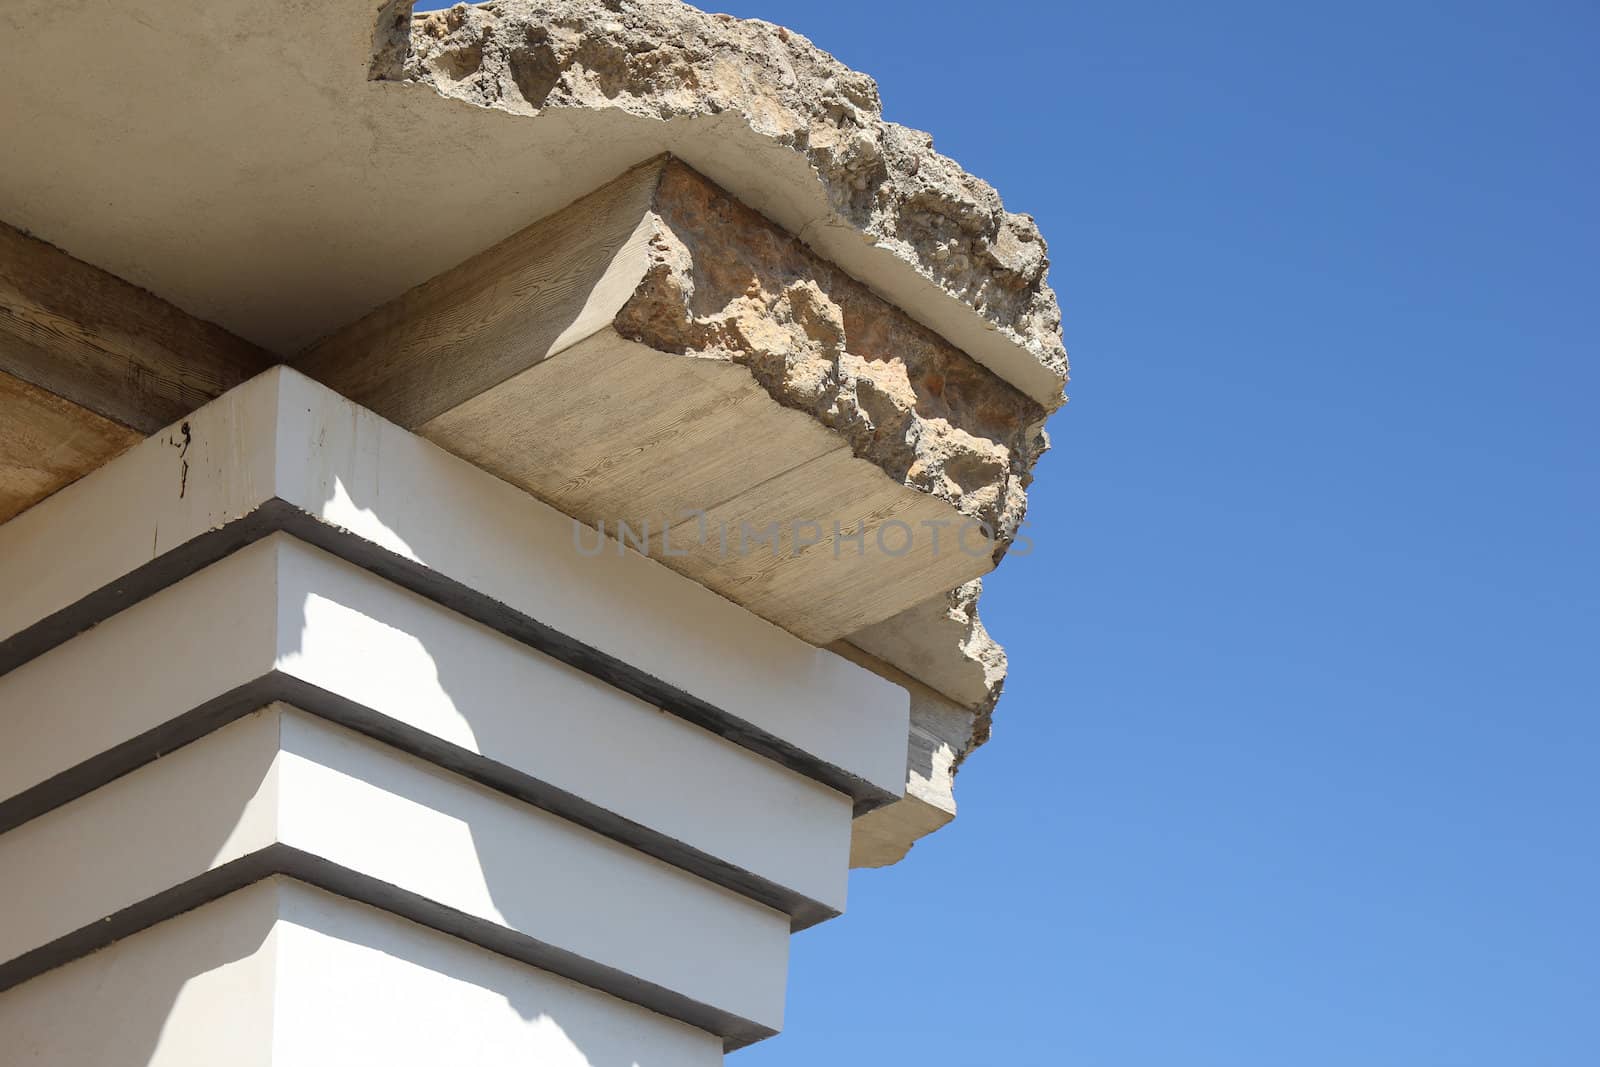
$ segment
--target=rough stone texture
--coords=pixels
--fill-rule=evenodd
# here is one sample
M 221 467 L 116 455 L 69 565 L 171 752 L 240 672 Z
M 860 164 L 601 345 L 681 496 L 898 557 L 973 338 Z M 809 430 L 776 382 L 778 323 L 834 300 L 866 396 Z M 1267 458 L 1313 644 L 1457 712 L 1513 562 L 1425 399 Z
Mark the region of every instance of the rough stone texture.
M 854 454 L 877 464 L 903 485 L 946 501 L 993 534 L 995 559 L 1004 553 L 1022 519 L 1032 467 L 1045 449 L 1044 409 L 944 340 L 811 252 L 806 246 L 679 162 L 665 166 L 654 203 L 660 225 L 649 241 L 649 264 L 642 284 L 614 321 L 620 335 L 666 352 L 729 359 L 746 367 L 776 401 L 810 414 L 849 441 Z M 959 552 L 960 529 L 943 530 L 945 552 Z M 968 530 L 967 545 L 980 550 L 985 538 Z
M 877 85 L 789 30 L 766 22 L 708 14 L 673 0 L 497 0 L 417 16 L 410 27 L 409 50 L 400 47 L 406 4 L 389 4 L 380 18 L 374 45 L 373 77 L 426 83 L 445 96 L 515 113 L 531 114 L 556 109 L 612 109 L 660 121 L 737 114 L 759 135 L 803 153 L 823 186 L 835 217 L 816 223 L 847 224 L 976 311 L 984 321 L 1030 354 L 1056 383 L 1048 395 L 1030 390 L 1050 408 L 1059 405 L 1067 371 L 1059 308 L 1046 279 L 1048 262 L 1043 241 L 1031 217 L 1006 211 L 994 189 L 933 149 L 929 135 L 883 120 Z

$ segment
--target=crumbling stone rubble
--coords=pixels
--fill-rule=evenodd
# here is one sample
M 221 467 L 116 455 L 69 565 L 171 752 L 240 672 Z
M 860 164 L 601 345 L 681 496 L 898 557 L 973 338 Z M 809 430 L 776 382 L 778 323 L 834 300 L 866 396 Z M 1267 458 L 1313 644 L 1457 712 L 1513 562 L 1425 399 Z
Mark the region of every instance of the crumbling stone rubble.
M 1006 211 L 995 189 L 934 150 L 931 136 L 885 120 L 874 79 L 848 68 L 800 35 L 771 23 L 706 13 L 673 0 L 499 0 L 406 18 L 410 5 L 402 0 L 384 9 L 375 44 L 374 77 L 423 83 L 446 96 L 512 112 L 532 114 L 552 109 L 615 110 L 666 122 L 708 117 L 736 117 L 757 135 L 801 153 L 825 191 L 831 217 L 812 220 L 816 226 L 847 226 L 908 264 L 1033 358 L 1031 394 L 1049 409 L 1059 405 L 1067 371 L 1058 304 L 1047 280 L 1046 248 L 1031 217 Z
M 1011 542 L 1025 512 L 1025 490 L 1038 457 L 1045 450 L 1044 409 L 930 330 L 917 323 L 685 165 L 672 160 L 663 167 L 653 205 L 658 219 L 644 280 L 614 321 L 619 334 L 662 351 L 725 358 L 741 364 L 783 405 L 805 411 L 849 441 L 856 456 L 871 460 L 904 485 L 944 500 L 987 529 L 997 558 Z M 955 552 L 958 529 L 949 529 L 945 551 Z
M 993 528 L 1001 555 L 1022 519 L 1032 467 L 1047 446 L 1042 423 L 1061 402 L 1068 367 L 1044 244 L 1031 217 L 1006 211 L 994 189 L 937 152 L 929 135 L 884 120 L 876 83 L 782 26 L 702 12 L 675 0 L 500 0 L 409 17 L 409 0 L 394 0 L 379 24 L 372 77 L 427 85 L 445 97 L 521 115 L 582 108 L 677 124 L 713 121 L 793 150 L 824 192 L 826 211 L 784 231 L 685 166 L 667 168 L 649 274 L 616 321 L 617 332 L 663 351 L 719 355 L 745 365 L 779 403 L 809 412 L 903 484 L 940 497 Z M 850 636 L 851 643 L 946 697 L 972 717 L 951 751 L 951 771 L 984 739 L 1006 672 L 1005 654 L 976 617 L 981 581 L 972 581 Z M 870 272 L 854 277 L 804 249 L 818 231 L 845 228 L 910 267 L 1027 357 L 1000 368 L 979 331 L 957 336 L 902 299 L 914 321 L 883 306 Z

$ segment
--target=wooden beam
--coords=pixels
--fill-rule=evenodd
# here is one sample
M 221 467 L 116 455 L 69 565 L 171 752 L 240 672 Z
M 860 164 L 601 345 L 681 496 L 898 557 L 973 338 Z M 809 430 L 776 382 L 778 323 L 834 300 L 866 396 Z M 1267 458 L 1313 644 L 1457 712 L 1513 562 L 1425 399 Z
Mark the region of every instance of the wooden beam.
M 0 372 L 0 522 L 4 522 L 57 490 L 93 470 L 141 440 L 142 435 L 4 372 Z
M 143 434 L 153 433 L 276 362 L 268 353 L 213 324 L 197 319 L 150 293 L 9 226 L 0 223 L 0 370 L 115 424 Z M 0 413 L 7 422 L 19 416 L 8 410 Z
M 413 289 L 317 343 L 289 362 L 297 369 L 409 430 L 420 426 L 609 325 L 637 287 L 646 269 L 652 203 L 665 161 L 660 158 L 641 165 L 553 215 L 536 222 L 489 249 Z

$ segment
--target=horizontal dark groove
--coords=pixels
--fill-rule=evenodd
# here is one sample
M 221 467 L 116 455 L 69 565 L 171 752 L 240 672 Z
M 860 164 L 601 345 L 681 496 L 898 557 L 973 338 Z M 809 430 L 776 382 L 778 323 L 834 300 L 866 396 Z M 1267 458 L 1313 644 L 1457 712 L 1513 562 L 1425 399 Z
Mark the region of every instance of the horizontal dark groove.
M 0 676 L 5 674 L 110 617 L 173 584 L 284 527 L 288 514 L 298 510 L 276 497 L 246 515 L 197 536 L 173 548 L 72 603 L 0 641 Z
M 224 864 L 0 965 L 0 992 L 155 925 L 275 875 L 286 876 L 359 903 L 366 904 L 704 1030 L 722 1038 L 727 1052 L 774 1035 L 775 1031 L 630 974 L 458 910 L 279 842 Z
M 141 734 L 108 749 L 0 802 L 0 835 L 87 794 L 274 701 L 281 686 L 275 671 L 227 691 Z
M 859 809 L 872 810 L 897 799 L 893 794 L 742 719 L 609 654 L 577 640 L 477 590 L 349 532 L 322 522 L 300 510 L 292 509 L 282 528 L 285 532 L 483 624 L 640 699 L 783 766 L 851 797 Z
M 895 795 L 651 674 L 569 636 L 487 595 L 344 529 L 330 525 L 276 497 L 246 516 L 190 540 L 0 642 L 0 675 L 7 672 L 145 598 L 261 538 L 280 530 L 476 621 L 731 742 L 850 797 L 857 817 L 896 800 Z
M 804 929 L 841 914 L 832 908 L 706 852 L 500 762 L 444 740 L 298 678 L 282 676 L 279 699 L 521 801 L 790 916 L 792 930 Z
M 274 670 L 56 775 L 0 803 L 0 834 L 91 792 L 274 701 L 281 701 L 500 792 L 789 916 L 795 932 L 839 915 L 837 910 L 516 769 L 449 742 L 296 677 Z
M 215 900 L 277 872 L 285 846 L 275 845 L 226 863 L 5 962 L 0 964 L 0 992 L 61 966 L 156 924 Z
M 499 925 L 453 909 L 425 897 L 288 846 L 278 846 L 291 855 L 284 873 L 333 893 L 368 904 L 522 962 L 722 1037 L 727 1052 L 775 1035 L 777 1031 L 700 1002 L 659 985 Z

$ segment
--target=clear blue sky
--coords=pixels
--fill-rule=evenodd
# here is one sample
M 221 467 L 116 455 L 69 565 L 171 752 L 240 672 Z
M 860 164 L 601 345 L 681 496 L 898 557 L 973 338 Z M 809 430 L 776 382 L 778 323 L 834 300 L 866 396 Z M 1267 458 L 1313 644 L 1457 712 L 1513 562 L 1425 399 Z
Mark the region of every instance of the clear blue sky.
M 959 819 L 892 870 L 853 874 L 849 915 L 794 939 L 787 1033 L 730 1059 L 743 1067 L 1034 1067 L 1583 1067 L 1600 1062 L 1600 566 L 1600 268 L 1600 9 L 1592 3 L 1079 3 L 730 0 L 719 8 L 784 23 L 879 79 L 890 118 L 934 132 L 938 146 L 1040 220 L 1063 305 L 1074 380 L 1032 493 L 1033 556 L 1006 561 L 987 592 L 983 612 L 1014 664 L 992 740 L 958 777 Z

